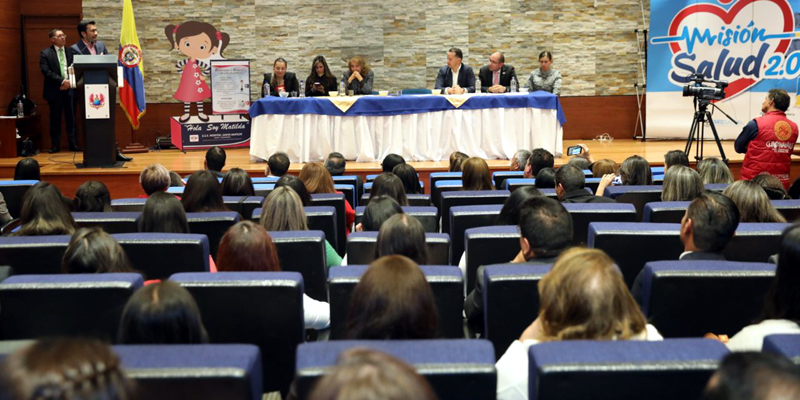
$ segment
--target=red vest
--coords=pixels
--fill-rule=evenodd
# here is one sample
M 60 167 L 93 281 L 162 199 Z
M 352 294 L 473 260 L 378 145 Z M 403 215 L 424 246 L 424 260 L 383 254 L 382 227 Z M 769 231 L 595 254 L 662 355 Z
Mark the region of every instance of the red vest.
M 784 112 L 778 111 L 773 111 L 755 119 L 758 127 L 758 135 L 749 144 L 741 170 L 741 179 L 750 180 L 762 172 L 767 172 L 776 177 L 783 183 L 785 188 L 789 188 L 790 182 L 789 178 L 791 163 L 791 155 L 798 136 L 798 126 L 786 117 Z

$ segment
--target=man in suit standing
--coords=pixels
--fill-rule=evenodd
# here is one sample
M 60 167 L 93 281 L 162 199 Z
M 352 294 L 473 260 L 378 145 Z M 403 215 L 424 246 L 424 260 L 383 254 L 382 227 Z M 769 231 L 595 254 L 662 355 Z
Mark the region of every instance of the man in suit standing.
M 504 65 L 504 54 L 501 52 L 495 52 L 490 56 L 488 65 L 481 68 L 479 72 L 479 77 L 482 84 L 481 92 L 498 93 L 510 92 L 511 81 L 516 75 L 514 67 L 509 65 Z
M 447 51 L 447 66 L 440 68 L 436 79 L 435 88 L 444 90 L 446 94 L 453 94 L 474 93 L 475 89 L 475 77 L 472 68 L 467 65 L 462 63 L 463 54 L 460 49 L 454 47 Z
M 52 29 L 49 34 L 52 45 L 40 52 L 40 69 L 44 77 L 43 96 L 50 106 L 50 124 L 51 146 L 50 153 L 56 153 L 60 151 L 61 128 L 61 114 L 65 115 L 66 129 L 69 141 L 69 147 L 71 151 L 82 151 L 77 146 L 75 135 L 75 128 L 73 99 L 68 78 L 67 69 L 73 62 L 73 53 L 71 49 L 65 48 L 66 36 L 61 29 Z

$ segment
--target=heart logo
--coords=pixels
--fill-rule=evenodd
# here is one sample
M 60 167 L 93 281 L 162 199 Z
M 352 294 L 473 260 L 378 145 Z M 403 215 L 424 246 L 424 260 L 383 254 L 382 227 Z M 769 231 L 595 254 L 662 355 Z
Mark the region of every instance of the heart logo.
M 785 0 L 742 0 L 737 2 L 728 10 L 714 4 L 693 4 L 681 10 L 673 19 L 668 32 L 669 36 L 680 36 L 681 23 L 690 16 L 703 17 L 703 14 L 708 14 L 704 17 L 716 17 L 729 27 L 738 31 L 747 24 L 746 22 L 733 26 L 734 22 L 743 22 L 741 18 L 737 21 L 740 11 L 749 6 L 757 7 L 761 4 L 768 3 L 774 4 L 781 10 L 782 18 L 778 17 L 782 24 L 772 24 L 756 27 L 760 29 L 766 29 L 768 34 L 786 33 L 794 31 L 794 19 L 791 7 Z M 748 89 L 765 78 L 762 73 L 758 80 L 748 77 L 741 77 L 730 82 L 726 91 L 728 99 Z M 791 43 L 791 39 L 782 39 L 774 49 L 766 58 L 776 53 L 785 53 Z M 686 51 L 679 42 L 671 42 L 670 49 L 673 54 Z M 703 25 L 702 29 L 709 28 L 710 33 L 716 35 L 711 26 Z M 766 13 L 773 22 L 776 18 L 773 13 Z M 718 0 L 723 4 L 728 4 L 732 0 Z M 752 14 L 746 13 L 742 17 L 751 17 L 748 21 L 752 20 Z M 761 42 L 753 43 L 754 48 L 761 46 Z M 716 62 L 721 61 L 714 57 L 711 61 Z

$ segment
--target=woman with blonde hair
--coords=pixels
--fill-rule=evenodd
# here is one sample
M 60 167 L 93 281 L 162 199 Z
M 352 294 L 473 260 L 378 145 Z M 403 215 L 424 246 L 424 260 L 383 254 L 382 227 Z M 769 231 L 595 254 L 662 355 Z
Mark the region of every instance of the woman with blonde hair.
M 709 158 L 705 158 L 697 163 L 697 170 L 701 177 L 704 184 L 729 184 L 733 183 L 733 176 L 728 166 L 723 161 L 718 158 L 711 157 Z
M 491 174 L 488 165 L 485 160 L 477 157 L 472 157 L 463 162 L 462 167 L 462 186 L 464 191 L 489 190 L 494 190 L 494 187 L 492 183 Z
M 373 72 L 364 59 L 360 56 L 353 56 L 348 63 L 348 70 L 343 73 L 342 81 L 345 83 L 348 91 L 353 91 L 353 94 L 357 95 L 361 94 L 368 95 L 372 93 L 372 89 L 374 78 Z
M 308 163 L 303 166 L 298 177 L 305 185 L 309 194 L 341 193 L 334 190 L 334 182 L 330 174 L 323 164 L 319 163 Z M 344 200 L 346 219 L 346 228 L 348 235 L 350 232 L 350 228 L 355 221 L 355 211 L 347 200 Z
M 301 231 L 308 230 L 306 215 L 299 195 L 289 186 L 276 187 L 265 200 L 260 219 L 260 225 L 264 227 L 267 231 Z M 342 259 L 326 239 L 325 244 L 327 267 L 342 265 Z
M 647 323 L 639 307 L 628 290 L 621 274 L 610 257 L 598 249 L 575 248 L 562 253 L 553 267 L 538 284 L 540 307 L 538 317 L 507 350 L 497 363 L 497 399 L 528 399 L 528 348 L 541 342 L 569 340 L 643 340 L 654 341 L 663 339 L 656 329 Z
M 609 159 L 602 159 L 593 163 L 590 168 L 592 172 L 592 176 L 595 178 L 601 178 L 607 174 L 615 174 L 618 168 L 618 164 L 614 161 Z
M 786 223 L 786 219 L 782 216 L 772 204 L 765 191 L 757 184 L 751 181 L 737 181 L 730 185 L 723 191 L 723 195 L 729 197 L 736 205 L 740 213 L 740 222 L 777 222 Z
M 662 190 L 661 201 L 691 201 L 701 193 L 704 189 L 701 177 L 696 171 L 688 167 L 678 164 L 670 167 L 665 174 Z

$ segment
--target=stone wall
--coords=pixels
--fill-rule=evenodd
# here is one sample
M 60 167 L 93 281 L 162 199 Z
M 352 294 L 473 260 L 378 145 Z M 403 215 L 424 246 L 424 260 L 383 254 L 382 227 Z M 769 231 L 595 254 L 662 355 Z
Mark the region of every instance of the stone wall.
M 272 71 L 272 61 L 279 56 L 288 59 L 290 70 L 305 78 L 310 73 L 312 57 L 323 54 L 338 77 L 346 67 L 346 59 L 355 54 L 364 56 L 375 72 L 375 90 L 395 90 L 400 88 L 433 87 L 438 68 L 445 65 L 446 50 L 454 45 L 464 51 L 464 62 L 478 70 L 495 49 L 506 54 L 506 63 L 514 66 L 522 82 L 537 65 L 537 55 L 545 49 L 554 54 L 554 67 L 563 73 L 563 96 L 587 96 L 633 94 L 637 70 L 637 44 L 634 29 L 643 27 L 640 0 L 367 0 L 359 2 L 335 0 L 133 0 L 138 33 L 144 51 L 147 102 L 173 102 L 172 95 L 177 88 L 180 77 L 173 65 L 184 56 L 172 50 L 164 33 L 164 26 L 191 20 L 204 21 L 231 35 L 231 44 L 223 51 L 226 58 L 251 60 L 252 90 L 255 97 L 262 80 L 261 73 Z M 83 17 L 97 21 L 101 39 L 115 52 L 118 47 L 123 2 L 101 0 L 83 0 Z M 645 19 L 649 22 L 649 0 L 643 0 Z

